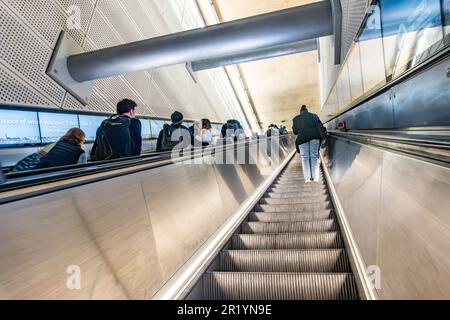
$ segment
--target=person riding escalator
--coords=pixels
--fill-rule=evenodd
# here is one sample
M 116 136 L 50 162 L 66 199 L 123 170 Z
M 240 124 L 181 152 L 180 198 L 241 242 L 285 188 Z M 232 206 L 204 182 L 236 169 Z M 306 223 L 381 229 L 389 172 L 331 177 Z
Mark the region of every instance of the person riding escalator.
M 35 169 L 42 169 L 62 166 L 87 163 L 85 162 L 87 161 L 85 152 L 81 147 L 85 141 L 85 133 L 81 129 L 77 128 L 71 128 L 53 147 L 42 159 L 36 166 Z

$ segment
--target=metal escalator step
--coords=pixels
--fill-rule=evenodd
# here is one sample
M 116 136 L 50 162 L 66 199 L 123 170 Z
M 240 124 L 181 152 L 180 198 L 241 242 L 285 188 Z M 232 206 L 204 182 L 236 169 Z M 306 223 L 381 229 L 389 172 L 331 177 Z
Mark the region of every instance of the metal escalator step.
M 303 191 L 296 189 L 295 191 L 287 192 L 275 192 L 272 190 L 268 190 L 265 195 L 265 197 L 274 198 L 290 198 L 294 197 L 294 198 L 298 197 L 299 198 L 309 198 L 314 197 L 312 198 L 328 197 L 328 192 L 327 190 L 317 191 Z
M 223 251 L 220 256 L 220 271 L 231 272 L 320 272 L 335 272 L 343 273 L 351 271 L 349 261 L 345 250 L 341 249 L 330 249 L 328 250 L 235 250 Z
M 334 218 L 334 214 L 332 210 L 325 210 L 319 212 L 301 213 L 291 212 L 277 213 L 255 212 L 250 213 L 249 217 L 249 221 L 254 222 L 276 222 L 299 221 L 306 221 L 317 220 L 330 219 Z
M 326 189 L 326 187 L 324 184 L 316 182 L 314 183 L 305 184 L 305 181 L 301 180 L 303 181 L 295 182 L 274 183 L 271 188 L 298 188 L 304 190 L 315 190 Z
M 327 193 L 308 193 L 295 192 L 289 193 L 277 193 L 269 192 L 264 195 L 264 199 L 270 198 L 273 199 L 293 199 L 291 198 L 303 200 L 316 199 L 325 201 L 329 199 L 329 197 Z
M 319 273 L 311 273 L 307 274 L 301 273 L 241 273 L 211 272 L 204 275 L 204 290 L 206 298 L 212 300 L 354 300 L 358 298 L 355 280 L 352 274 L 346 273 L 337 274 Z
M 256 205 L 254 211 L 259 212 L 275 212 L 273 213 L 280 212 L 315 212 L 322 211 L 326 209 L 331 209 L 331 204 L 329 201 L 324 203 L 302 204 L 282 204 L 276 205 L 260 204 Z
M 344 247 L 343 240 L 338 232 L 327 232 L 325 233 L 295 233 L 273 234 L 240 234 L 232 236 L 232 249 L 237 250 L 253 250 L 284 249 L 336 249 Z
M 315 197 L 307 197 L 299 198 L 301 197 L 283 198 L 275 198 L 265 197 L 260 200 L 259 204 L 277 205 L 286 204 L 307 204 L 326 203 L 330 203 L 329 200 L 323 197 L 319 196 Z
M 305 180 L 303 175 L 299 175 L 295 176 L 284 176 L 286 177 L 281 176 L 275 179 L 276 182 L 279 183 L 286 183 L 293 182 L 297 183 Z M 325 181 L 322 175 L 319 175 L 318 177 L 322 184 Z
M 301 178 L 303 179 L 294 180 L 280 181 L 276 181 L 273 183 L 273 187 L 276 187 L 281 186 L 285 187 L 310 186 L 318 186 L 325 187 L 325 183 L 321 182 L 314 182 L 314 184 L 305 184 L 305 179 Z
M 243 222 L 241 231 L 244 234 L 261 234 L 284 233 L 314 232 L 326 232 L 337 231 L 339 230 L 337 222 L 333 219 L 329 219 L 327 220 L 304 221 L 302 222 L 272 222 L 268 223 L 264 222 Z
M 328 192 L 328 190 L 326 187 L 310 186 L 313 184 L 307 184 L 303 183 L 301 184 L 293 187 L 273 186 L 270 187 L 269 192 L 280 193 L 281 193 L 301 192 L 306 193 L 319 193 L 317 194 Z

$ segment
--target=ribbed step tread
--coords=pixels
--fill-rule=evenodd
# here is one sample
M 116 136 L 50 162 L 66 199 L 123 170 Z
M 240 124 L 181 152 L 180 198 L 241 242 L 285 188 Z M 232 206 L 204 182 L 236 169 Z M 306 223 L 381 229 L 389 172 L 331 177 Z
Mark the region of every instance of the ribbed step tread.
M 302 199 L 322 199 L 326 200 L 329 198 L 328 194 L 329 193 L 325 191 L 321 192 L 303 192 L 299 191 L 295 192 L 274 192 L 268 191 L 264 196 L 264 198 L 279 199 L 289 199 L 293 198 Z
M 206 298 L 212 300 L 353 300 L 358 299 L 357 291 L 355 281 L 352 274 L 319 274 L 313 273 L 309 274 L 293 273 L 234 273 L 213 272 L 204 274 L 204 290 Z
M 258 212 L 274 212 L 272 213 L 281 212 L 317 212 L 332 208 L 330 201 L 325 203 L 303 204 L 287 204 L 271 205 L 259 204 L 255 206 L 255 211 Z
M 254 222 L 277 222 L 300 221 L 307 221 L 329 219 L 334 218 L 334 212 L 331 210 L 322 210 L 324 211 L 305 213 L 288 212 L 280 213 L 254 212 L 250 213 L 249 217 L 249 221 Z
M 326 187 L 325 183 L 323 181 L 317 182 L 315 182 L 305 183 L 305 179 L 301 178 L 303 179 L 295 179 L 281 180 L 275 181 L 272 186 L 272 187 L 277 186 L 286 186 L 293 187 L 297 186 L 306 187 L 317 187 L 315 188 L 322 187 Z
M 315 197 L 295 198 L 275 198 L 265 197 L 260 200 L 259 204 L 278 205 L 299 204 L 311 204 L 324 203 L 329 204 L 330 202 L 325 198 L 321 196 L 320 196 Z
M 232 238 L 232 250 L 258 250 L 281 249 L 336 249 L 343 248 L 344 246 L 341 236 L 338 232 L 327 232 L 325 233 L 296 233 L 274 234 L 244 234 L 234 235 Z
M 244 222 L 242 225 L 242 234 L 256 234 L 260 233 L 264 234 L 281 233 L 288 233 L 311 232 L 326 232 L 337 231 L 339 230 L 338 225 L 334 219 L 330 219 L 326 220 L 305 221 L 301 222 L 272 222 L 268 223 L 264 222 Z
M 233 272 L 302 272 L 317 273 L 321 272 L 336 273 L 343 273 L 350 272 L 351 270 L 346 252 L 342 249 L 333 249 L 331 250 L 232 250 L 222 252 L 220 256 L 220 271 Z
M 276 179 L 274 183 L 279 184 L 287 183 L 290 184 L 300 184 L 305 182 L 305 178 L 303 176 L 300 176 L 296 177 L 292 177 L 280 178 Z M 321 177 L 319 177 L 319 181 L 318 184 L 321 185 L 325 185 L 324 179 Z
M 328 192 L 329 191 L 325 188 L 319 187 L 310 187 L 310 184 L 305 184 L 294 187 L 276 186 L 272 186 L 268 191 L 268 192 L 279 193 L 291 193 L 295 192 L 300 193 L 308 193 L 323 194 Z

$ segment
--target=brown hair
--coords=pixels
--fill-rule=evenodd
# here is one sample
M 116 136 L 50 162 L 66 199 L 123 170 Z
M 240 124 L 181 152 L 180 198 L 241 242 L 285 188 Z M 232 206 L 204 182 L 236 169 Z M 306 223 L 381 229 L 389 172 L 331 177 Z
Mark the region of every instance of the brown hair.
M 201 120 L 202 124 L 202 129 L 206 129 L 208 130 L 212 129 L 212 127 L 211 123 L 209 119 L 203 119 Z
M 67 131 L 67 132 L 60 140 L 60 141 L 64 141 L 80 145 L 84 143 L 85 141 L 85 134 L 81 129 L 77 128 L 72 128 Z

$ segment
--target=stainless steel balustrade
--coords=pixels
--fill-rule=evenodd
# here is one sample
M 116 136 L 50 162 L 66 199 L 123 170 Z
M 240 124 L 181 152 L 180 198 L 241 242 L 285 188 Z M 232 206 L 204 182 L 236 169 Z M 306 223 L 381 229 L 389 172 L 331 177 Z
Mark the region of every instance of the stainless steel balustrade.
M 0 205 L 0 299 L 146 299 L 152 297 L 172 276 L 207 240 L 272 174 L 281 165 L 270 162 L 268 156 L 251 154 L 258 162 L 253 165 L 189 165 L 175 164 L 129 174 L 123 169 L 123 175 L 116 177 Z M 81 289 L 72 291 L 67 286 L 76 274 L 70 274 L 70 266 L 78 266 L 80 271 Z M 280 147 L 280 161 L 292 155 L 294 149 L 293 138 L 289 137 Z M 253 142 L 244 146 L 253 152 Z
M 349 138 L 341 139 L 331 136 L 324 157 L 326 166 L 359 251 L 365 267 L 378 266 L 381 272 L 381 288 L 375 292 L 382 299 L 450 299 L 450 223 L 450 168 L 372 146 L 353 141 Z

